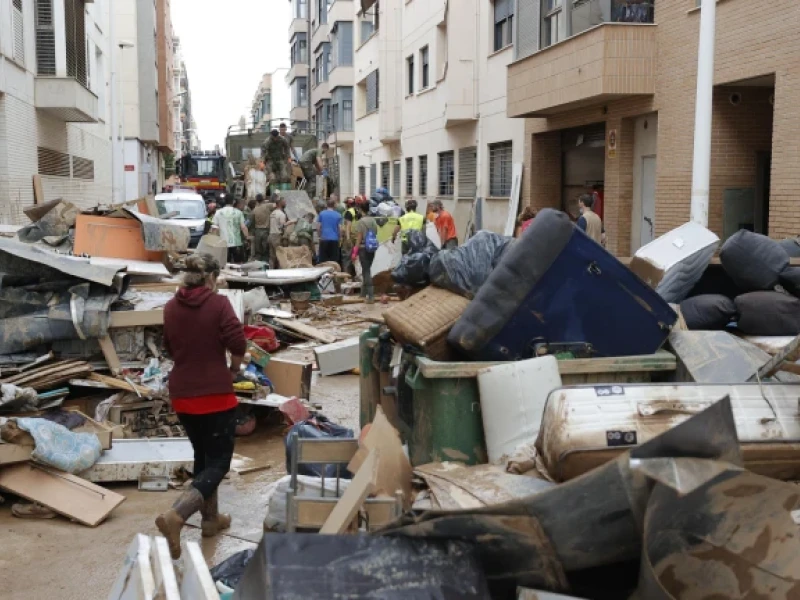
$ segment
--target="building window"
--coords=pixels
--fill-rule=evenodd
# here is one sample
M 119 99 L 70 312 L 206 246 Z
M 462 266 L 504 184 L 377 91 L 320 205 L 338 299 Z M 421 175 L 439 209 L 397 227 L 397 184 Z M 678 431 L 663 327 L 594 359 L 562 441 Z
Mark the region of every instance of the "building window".
M 366 77 L 366 113 L 368 114 L 377 111 L 380 105 L 379 90 L 379 71 L 375 70 Z
M 564 15 L 562 4 L 562 0 L 542 0 L 542 13 L 543 17 L 541 37 L 542 41 L 542 47 L 547 47 L 561 40 L 561 32 Z
M 421 78 L 421 89 L 423 90 L 429 88 L 429 48 L 430 47 L 426 46 L 420 50 Z
M 297 89 L 298 92 L 297 97 L 297 107 L 303 107 L 307 106 L 308 98 L 308 93 L 307 82 L 305 78 L 301 78 L 303 79 L 298 80 Z
M 489 145 L 489 176 L 490 184 L 489 197 L 509 197 L 511 192 L 512 182 L 512 142 L 501 143 Z
M 261 114 L 262 116 L 271 114 L 271 92 L 266 92 L 261 100 Z
M 512 44 L 513 40 L 514 1 L 515 0 L 494 0 L 494 50 L 497 51 Z
M 334 25 L 331 35 L 332 54 L 331 59 L 333 69 L 339 66 L 352 66 L 353 62 L 353 24 L 350 22 L 337 22 Z
M 374 26 L 371 20 L 362 20 L 360 24 L 360 43 L 362 45 L 368 41 L 375 31 Z
M 370 165 L 370 180 L 369 185 L 370 183 L 369 191 L 371 195 L 377 187 L 377 165 L 378 164 L 374 163 Z
M 438 158 L 439 162 L 438 167 L 438 182 L 439 180 L 438 193 L 439 196 L 454 196 L 455 179 L 454 154 L 451 150 L 450 152 L 439 153 Z
M 366 194 L 366 168 L 362 166 L 358 168 L 358 193 L 362 196 Z
M 390 162 L 381 162 L 381 176 L 380 187 L 389 189 L 390 179 Z
M 410 197 L 413 196 L 413 158 L 406 158 L 406 196 Z
M 392 187 L 391 192 L 395 197 L 400 197 L 402 193 L 401 189 L 401 161 L 398 160 L 393 162 L 392 169 Z
M 414 56 L 412 55 L 407 58 L 407 94 L 410 95 L 414 94 L 415 84 Z
M 352 100 L 343 100 L 342 105 L 342 129 L 345 131 L 353 131 L 353 104 Z
M 14 43 L 13 50 L 13 57 L 19 64 L 24 65 L 24 51 L 25 47 L 24 40 L 24 25 L 22 0 L 13 0 L 12 5 L 12 22 Z
M 291 48 L 290 57 L 291 66 L 294 66 L 298 64 L 302 65 L 307 63 L 307 39 L 305 33 L 298 33 Z
M 36 0 L 35 7 L 36 43 L 37 67 L 37 74 L 41 76 L 56 76 L 56 61 L 55 38 L 53 15 L 53 0 Z
M 84 0 L 64 0 L 65 16 L 66 49 L 67 75 L 75 79 L 84 86 L 87 86 L 87 67 L 85 21 L 85 9 Z
M 296 0 L 295 5 L 295 11 L 294 18 L 299 19 L 307 19 L 308 14 L 307 9 L 308 7 L 307 0 Z
M 427 196 L 428 168 L 428 156 L 419 156 L 419 195 L 423 197 Z

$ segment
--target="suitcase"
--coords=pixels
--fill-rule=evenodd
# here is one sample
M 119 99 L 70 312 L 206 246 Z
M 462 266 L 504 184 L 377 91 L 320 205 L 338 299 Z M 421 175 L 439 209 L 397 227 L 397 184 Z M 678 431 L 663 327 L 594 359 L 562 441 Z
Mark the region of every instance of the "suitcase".
M 653 354 L 660 348 L 678 317 L 660 296 L 598 244 L 573 225 L 565 213 L 549 209 L 540 212 L 519 240 L 512 245 L 451 330 L 448 341 L 475 360 L 508 361 L 529 358 L 540 354 L 575 348 L 586 356 L 616 356 Z
M 669 303 L 678 303 L 687 298 L 692 289 L 702 276 L 719 245 L 720 239 L 712 232 L 703 226 L 693 222 L 688 222 L 645 245 L 636 252 L 630 264 L 630 269 L 653 288 Z
M 614 384 L 603 386 L 584 386 L 568 387 L 553 391 L 548 398 L 536 445 L 551 476 L 559 482 L 573 479 L 617 457 L 620 453 L 650 440 L 712 405 L 726 395 L 730 395 L 734 418 L 746 468 L 760 474 L 779 479 L 792 480 L 800 478 L 800 416 L 798 409 L 799 384 L 762 384 L 710 385 L 684 384 L 636 385 Z
M 470 301 L 462 296 L 440 288 L 430 286 L 384 312 L 383 317 L 395 340 L 402 344 L 408 344 L 418 347 L 432 360 L 447 361 L 455 358 L 454 350 L 447 344 L 447 335 L 453 325 L 462 313 Z

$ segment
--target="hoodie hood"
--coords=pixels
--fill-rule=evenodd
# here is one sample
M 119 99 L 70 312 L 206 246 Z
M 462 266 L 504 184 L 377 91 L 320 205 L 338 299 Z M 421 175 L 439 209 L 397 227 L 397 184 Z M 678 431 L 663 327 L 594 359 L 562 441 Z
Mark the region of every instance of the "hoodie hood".
M 198 307 L 203 305 L 215 292 L 204 286 L 199 287 L 187 288 L 180 288 L 176 295 L 177 301 L 184 305 L 191 307 Z

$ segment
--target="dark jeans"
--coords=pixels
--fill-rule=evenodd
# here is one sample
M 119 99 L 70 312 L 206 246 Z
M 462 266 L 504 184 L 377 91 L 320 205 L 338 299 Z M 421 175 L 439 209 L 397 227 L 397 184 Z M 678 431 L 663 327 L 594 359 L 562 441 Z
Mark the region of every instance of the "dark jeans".
M 375 257 L 375 253 L 369 252 L 362 246 L 359 250 L 358 256 L 362 269 L 362 274 L 363 280 L 362 285 L 361 296 L 373 300 L 374 298 L 374 290 L 371 271 L 372 265 Z
M 245 262 L 245 251 L 244 246 L 235 246 L 228 248 L 228 262 L 235 264 L 241 264 Z
M 334 262 L 339 263 L 340 259 L 339 252 L 339 241 L 333 241 L 321 240 L 319 244 L 319 263 L 328 262 Z
M 221 412 L 202 415 L 178 414 L 179 419 L 186 431 L 194 451 L 194 477 L 192 485 L 207 499 L 214 493 L 229 470 L 234 450 L 234 445 L 236 422 L 236 408 Z

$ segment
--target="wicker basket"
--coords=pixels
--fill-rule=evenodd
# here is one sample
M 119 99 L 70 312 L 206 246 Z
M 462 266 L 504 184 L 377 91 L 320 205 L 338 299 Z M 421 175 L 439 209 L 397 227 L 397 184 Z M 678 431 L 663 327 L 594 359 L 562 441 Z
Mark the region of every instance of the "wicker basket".
M 394 337 L 400 343 L 413 345 L 421 349 L 430 358 L 436 360 L 450 360 L 453 356 L 453 352 L 446 340 L 449 331 L 463 312 L 470 301 L 463 297 L 443 289 L 431 286 L 384 312 L 383 317 Z

